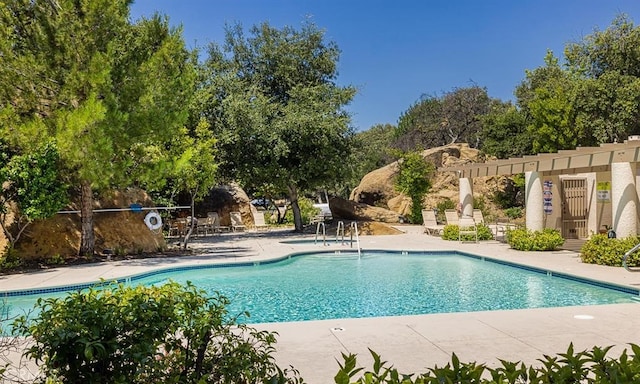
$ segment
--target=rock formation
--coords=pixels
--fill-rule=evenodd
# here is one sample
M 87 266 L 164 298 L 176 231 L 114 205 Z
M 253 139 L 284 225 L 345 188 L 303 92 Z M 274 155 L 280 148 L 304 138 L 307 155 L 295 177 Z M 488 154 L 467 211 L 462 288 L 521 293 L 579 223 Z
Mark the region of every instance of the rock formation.
M 360 184 L 352 191 L 350 197 L 352 201 L 393 211 L 402 216 L 407 216 L 410 212 L 411 200 L 394 189 L 394 181 L 398 171 L 398 163 L 394 162 L 371 172 L 363 177 Z M 446 146 L 429 149 L 422 152 L 423 157 L 437 167 L 459 164 L 481 162 L 485 160 L 478 150 L 471 148 L 465 143 L 455 143 Z M 458 190 L 458 176 L 452 173 L 436 172 L 432 179 L 432 186 L 423 202 L 425 208 L 435 208 L 439 202 L 449 199 L 457 204 L 459 199 Z M 474 196 L 487 196 L 497 190 L 500 182 L 500 178 L 482 178 L 474 180 Z

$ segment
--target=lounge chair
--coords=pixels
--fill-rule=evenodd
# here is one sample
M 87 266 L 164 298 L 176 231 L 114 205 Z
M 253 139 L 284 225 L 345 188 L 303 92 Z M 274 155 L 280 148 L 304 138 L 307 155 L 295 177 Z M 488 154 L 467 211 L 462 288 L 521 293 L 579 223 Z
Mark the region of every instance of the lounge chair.
M 221 226 L 220 223 L 220 218 L 217 212 L 208 212 L 207 215 L 208 219 L 211 220 L 212 224 L 211 225 L 211 229 L 212 233 L 220 233 L 223 231 L 229 231 L 230 228 L 227 226 Z
M 459 240 L 461 243 L 467 241 L 472 241 L 476 243 L 478 242 L 478 239 L 476 223 L 473 217 L 464 216 L 459 219 L 458 227 L 459 225 Z M 470 236 L 471 240 L 467 240 Z
M 265 229 L 269 230 L 269 226 L 266 224 L 265 219 L 264 212 L 259 212 L 256 208 L 252 206 L 251 209 L 251 213 L 253 217 L 254 223 L 254 227 L 256 230 Z
M 446 209 L 445 212 L 446 224 L 449 225 L 458 225 L 459 221 L 459 217 L 457 211 L 453 209 Z
M 240 230 L 244 231 L 246 228 L 242 221 L 242 217 L 240 212 L 230 212 L 231 228 L 232 231 Z
M 477 225 L 478 224 L 482 224 L 484 223 L 484 219 L 482 211 L 479 209 L 474 209 L 473 212 L 473 217 Z
M 435 213 L 433 210 L 422 210 L 423 225 L 425 229 L 425 233 L 432 235 L 442 235 L 443 230 L 445 225 L 438 225 Z

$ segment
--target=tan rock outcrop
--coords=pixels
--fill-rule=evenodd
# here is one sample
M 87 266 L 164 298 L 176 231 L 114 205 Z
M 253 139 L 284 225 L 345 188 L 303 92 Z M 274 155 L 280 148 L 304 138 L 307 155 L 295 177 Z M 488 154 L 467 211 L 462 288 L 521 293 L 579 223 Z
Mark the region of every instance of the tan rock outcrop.
M 107 248 L 117 252 L 133 254 L 145 252 L 156 252 L 166 246 L 163 236 L 159 231 L 152 231 L 144 224 L 144 218 L 148 211 L 135 212 L 129 211 L 121 212 L 98 212 L 94 213 L 95 248 L 97 253 Z M 58 214 L 49 219 L 36 221 L 29 225 L 16 245 L 16 249 L 20 255 L 27 259 L 32 258 L 44 258 L 57 255 L 67 257 L 77 255 L 80 243 L 80 214 Z M 135 203 L 140 204 L 144 207 L 154 207 L 153 203 L 148 195 L 140 189 L 128 189 L 124 191 L 112 191 L 94 203 L 94 209 L 107 208 L 126 208 Z
M 398 161 L 371 172 L 363 177 L 360 183 L 351 193 L 350 200 L 357 202 L 390 210 L 407 217 L 410 213 L 411 199 L 395 190 L 394 183 L 398 170 Z M 422 156 L 437 167 L 470 163 L 484 162 L 485 160 L 481 153 L 477 149 L 471 148 L 465 143 L 456 143 L 426 150 L 422 152 Z M 434 208 L 439 203 L 448 199 L 457 204 L 459 199 L 458 190 L 458 176 L 452 173 L 438 172 L 432 177 L 432 186 L 423 203 L 426 208 Z M 482 178 L 474 179 L 474 197 L 488 196 L 500 187 L 501 178 Z
M 329 198 L 329 206 L 334 218 L 340 219 L 366 221 L 373 221 L 387 223 L 400 223 L 400 217 L 398 213 L 393 211 L 382 208 L 372 206 L 362 203 L 355 202 L 337 197 Z

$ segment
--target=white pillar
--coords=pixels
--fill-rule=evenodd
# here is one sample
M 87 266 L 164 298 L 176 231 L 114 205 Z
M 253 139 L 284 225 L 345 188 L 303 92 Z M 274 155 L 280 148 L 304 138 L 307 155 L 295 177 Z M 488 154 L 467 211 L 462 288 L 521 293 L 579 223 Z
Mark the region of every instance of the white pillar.
M 473 196 L 472 179 L 463 177 L 459 179 L 459 194 L 461 209 L 461 215 L 471 217 L 473 216 Z
M 542 185 L 539 173 L 537 172 L 530 171 L 525 173 L 525 187 L 526 225 L 527 229 L 534 231 L 544 230 L 543 192 Z
M 617 237 L 622 238 L 631 236 L 637 234 L 636 205 L 635 173 L 631 163 L 625 162 L 620 163 L 611 163 L 611 193 L 612 221 L 613 227 L 617 234 Z

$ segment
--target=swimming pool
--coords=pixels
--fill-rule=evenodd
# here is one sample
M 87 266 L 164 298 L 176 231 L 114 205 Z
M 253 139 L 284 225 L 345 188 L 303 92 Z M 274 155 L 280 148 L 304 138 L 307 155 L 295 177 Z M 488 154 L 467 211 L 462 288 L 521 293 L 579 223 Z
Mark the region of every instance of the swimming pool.
M 567 275 L 558 275 L 537 269 L 506 265 L 502 262 L 457 252 L 406 252 L 368 251 L 360 258 L 352 252 L 345 251 L 295 255 L 276 262 L 242 264 L 238 266 L 222 265 L 183 267 L 131 277 L 130 284 L 161 284 L 170 280 L 184 283 L 189 280 L 195 285 L 210 292 L 218 291 L 231 299 L 230 313 L 250 312 L 251 316 L 246 322 L 255 323 L 423 314 L 587 305 L 631 302 L 638 294 L 638 290 L 594 282 L 588 283 Z M 64 296 L 63 292 L 41 292 L 34 295 L 19 295 L 7 297 L 5 308 L 11 316 L 32 308 L 38 296 Z

